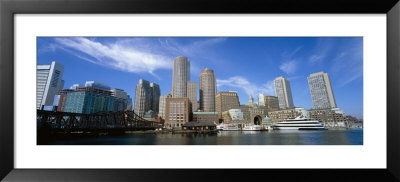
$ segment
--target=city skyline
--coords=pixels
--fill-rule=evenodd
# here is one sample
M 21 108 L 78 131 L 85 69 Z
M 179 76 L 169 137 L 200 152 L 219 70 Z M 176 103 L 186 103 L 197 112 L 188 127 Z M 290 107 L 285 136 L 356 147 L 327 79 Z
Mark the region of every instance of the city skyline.
M 338 107 L 344 110 L 348 114 L 362 118 L 362 38 L 38 38 L 38 63 L 47 64 L 52 61 L 60 62 L 65 65 L 64 76 L 65 84 L 64 88 L 69 88 L 72 84 L 92 80 L 108 84 L 114 88 L 124 89 L 131 97 L 135 95 L 135 87 L 139 79 L 144 79 L 159 84 L 161 89 L 161 96 L 170 92 L 171 88 L 173 60 L 179 56 L 186 56 L 191 62 L 190 80 L 199 84 L 200 71 L 205 68 L 214 69 L 217 81 L 217 92 L 233 90 L 238 92 L 240 104 L 246 104 L 250 93 L 255 96 L 261 93 L 275 96 L 273 82 L 276 77 L 284 76 L 289 79 L 292 89 L 294 106 L 309 109 L 313 108 L 307 78 L 311 73 L 324 72 L 328 73 L 331 78 L 332 85 Z M 161 50 L 168 50 L 168 55 Z

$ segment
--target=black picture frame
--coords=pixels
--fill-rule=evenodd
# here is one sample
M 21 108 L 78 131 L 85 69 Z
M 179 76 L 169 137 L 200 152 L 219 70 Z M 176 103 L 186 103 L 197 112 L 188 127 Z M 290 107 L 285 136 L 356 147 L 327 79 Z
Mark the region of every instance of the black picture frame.
M 301 1 L 285 0 L 268 0 L 264 1 L 250 0 L 223 0 L 217 1 L 205 0 L 201 1 L 165 0 L 81 0 L 0 0 L 0 93 L 0 179 L 7 181 L 130 181 L 207 181 L 216 181 L 230 179 L 250 181 L 248 180 L 300 181 L 359 181 L 363 180 L 382 181 L 400 181 L 400 122 L 399 117 L 400 39 L 400 3 L 396 0 L 381 1 L 377 0 L 305 0 Z M 387 15 L 387 98 L 382 98 L 387 100 L 387 169 L 381 169 L 56 169 L 14 169 L 14 108 L 14 76 L 14 15 L 20 13 L 68 13 L 72 14 L 79 13 L 193 13 L 309 13 L 317 14 L 322 13 L 381 13 Z

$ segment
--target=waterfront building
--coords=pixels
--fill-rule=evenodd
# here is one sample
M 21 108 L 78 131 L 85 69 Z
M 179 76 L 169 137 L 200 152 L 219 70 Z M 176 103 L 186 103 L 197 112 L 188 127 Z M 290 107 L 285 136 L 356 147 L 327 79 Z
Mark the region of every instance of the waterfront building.
M 187 97 L 188 97 L 190 101 L 192 106 L 192 110 L 193 112 L 198 110 L 197 93 L 197 83 L 195 82 L 187 82 Z
M 124 111 L 126 108 L 126 100 L 119 98 L 111 96 L 111 91 L 103 90 L 102 92 L 98 91 L 105 88 L 95 88 L 96 85 L 92 86 L 84 87 L 78 87 L 74 90 L 69 89 L 58 92 L 63 94 L 60 96 L 57 111 L 62 112 L 69 112 L 76 113 L 89 114 L 104 111 Z
M 301 107 L 295 107 L 297 108 L 293 108 L 280 110 L 268 112 L 268 115 L 269 117 L 274 123 L 281 122 L 290 118 L 303 117 L 310 118 L 310 116 L 309 112 L 305 109 Z
M 191 109 L 190 102 L 188 98 L 166 98 L 165 125 L 167 128 L 182 127 L 184 123 L 189 122 L 190 118 Z
M 254 107 L 252 106 L 244 105 L 240 105 L 239 109 L 240 109 L 243 114 L 243 120 L 244 122 L 242 123 L 250 123 L 250 108 Z
M 256 106 L 254 107 L 250 107 L 249 109 L 250 119 L 248 123 L 254 124 L 256 125 L 260 125 L 262 121 L 263 118 L 268 115 L 268 111 L 269 111 L 267 107 L 263 106 Z
M 269 111 L 272 111 L 279 110 L 279 104 L 278 97 L 272 96 L 268 96 L 263 94 L 259 94 L 258 100 L 258 104 L 259 106 L 263 106 L 267 107 Z
M 182 98 L 187 97 L 187 82 L 190 81 L 190 62 L 187 57 L 176 57 L 173 62 L 173 69 L 172 86 L 171 91 L 173 99 L 174 98 Z
M 200 110 L 204 112 L 215 112 L 215 108 L 216 88 L 216 77 L 213 70 L 207 68 L 203 70 L 202 71 L 200 75 Z
M 229 112 L 224 111 L 223 115 L 223 119 L 224 123 L 232 123 L 239 124 L 239 128 L 246 124 L 251 124 L 260 125 L 262 121 L 262 117 L 263 118 L 268 115 L 268 110 L 265 106 L 249 105 L 242 105 L 237 109 L 230 109 Z
M 237 124 L 241 123 L 245 123 L 245 122 L 242 110 L 240 109 L 229 109 L 228 111 L 224 111 L 222 115 L 223 119 L 223 123 L 233 123 Z
M 59 90 L 63 89 L 64 85 L 64 81 L 62 79 L 63 74 L 64 70 L 64 66 L 61 64 L 54 61 L 49 65 L 42 65 L 38 64 L 37 66 L 36 77 L 36 108 L 39 109 L 43 109 L 44 106 L 50 106 L 53 104 L 54 98 L 56 94 Z
M 327 109 L 314 109 L 308 110 L 310 117 L 321 122 L 324 122 L 326 127 L 329 128 L 345 128 L 349 126 L 348 122 L 348 118 L 345 115 L 344 111 L 339 108 L 329 108 Z
M 335 108 L 337 107 L 329 76 L 327 73 L 321 72 L 317 72 L 319 73 L 315 73 L 311 74 L 308 78 L 307 77 L 312 100 L 312 102 L 315 110 L 316 109 L 320 109 Z
M 218 112 L 218 116 L 219 120 L 223 120 L 222 113 L 231 109 L 236 109 L 240 107 L 240 104 L 237 92 L 233 91 L 227 91 L 229 92 L 223 91 L 219 92 L 218 92 L 216 96 L 216 102 L 215 100 L 216 106 L 216 112 Z
M 218 113 L 219 112 L 193 112 L 193 117 L 192 121 L 197 122 L 205 122 L 210 121 L 216 124 L 219 124 Z
M 147 112 L 151 107 L 151 96 L 150 85 L 149 81 L 141 79 L 140 79 L 136 87 L 135 94 L 134 111 L 138 116 L 143 117 L 146 111 Z
M 160 91 L 161 93 L 159 85 L 155 83 L 150 83 L 150 93 L 151 91 L 150 96 L 151 96 L 150 101 L 150 109 L 156 113 L 160 112 L 159 111 L 159 105 Z
M 185 123 L 182 127 L 183 130 L 187 130 L 204 131 L 212 131 L 216 130 L 216 124 L 210 121 L 202 121 L 200 122 L 189 122 Z
M 276 95 L 278 98 L 279 103 L 279 107 L 280 109 L 284 109 L 293 108 L 294 106 L 293 102 L 291 89 L 289 80 L 288 80 L 284 77 L 279 77 L 274 80 L 274 83 Z
M 172 95 L 170 94 L 167 94 L 160 96 L 159 103 L 159 111 L 158 116 L 162 118 L 163 119 L 165 119 L 165 115 L 166 101 L 167 98 L 172 98 Z

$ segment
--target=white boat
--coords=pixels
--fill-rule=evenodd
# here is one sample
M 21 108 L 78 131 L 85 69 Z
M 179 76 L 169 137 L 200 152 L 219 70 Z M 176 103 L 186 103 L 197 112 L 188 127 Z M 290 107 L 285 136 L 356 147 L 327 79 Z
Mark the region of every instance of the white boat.
M 233 124 L 224 124 L 223 127 L 222 131 L 239 131 L 240 130 L 238 126 Z
M 273 129 L 276 130 L 325 130 L 325 128 L 324 124 L 314 119 L 306 118 L 302 118 L 298 117 L 293 119 L 288 119 L 282 122 L 278 122 L 277 124 L 273 125 Z
M 259 125 L 247 125 L 241 130 L 246 131 L 260 131 L 261 130 L 261 126 Z
M 223 130 L 224 126 L 223 124 L 219 124 L 221 125 L 217 125 L 216 127 L 218 131 L 219 131 Z

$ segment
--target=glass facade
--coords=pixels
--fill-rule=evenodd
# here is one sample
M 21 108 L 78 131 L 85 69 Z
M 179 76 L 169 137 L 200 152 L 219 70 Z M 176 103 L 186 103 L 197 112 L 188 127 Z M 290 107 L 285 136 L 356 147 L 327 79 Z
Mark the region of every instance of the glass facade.
M 122 99 L 110 96 L 92 93 L 93 92 L 82 91 L 78 92 L 69 92 L 62 97 L 59 111 L 77 113 L 89 114 L 104 111 L 122 111 L 125 109 L 126 101 Z

